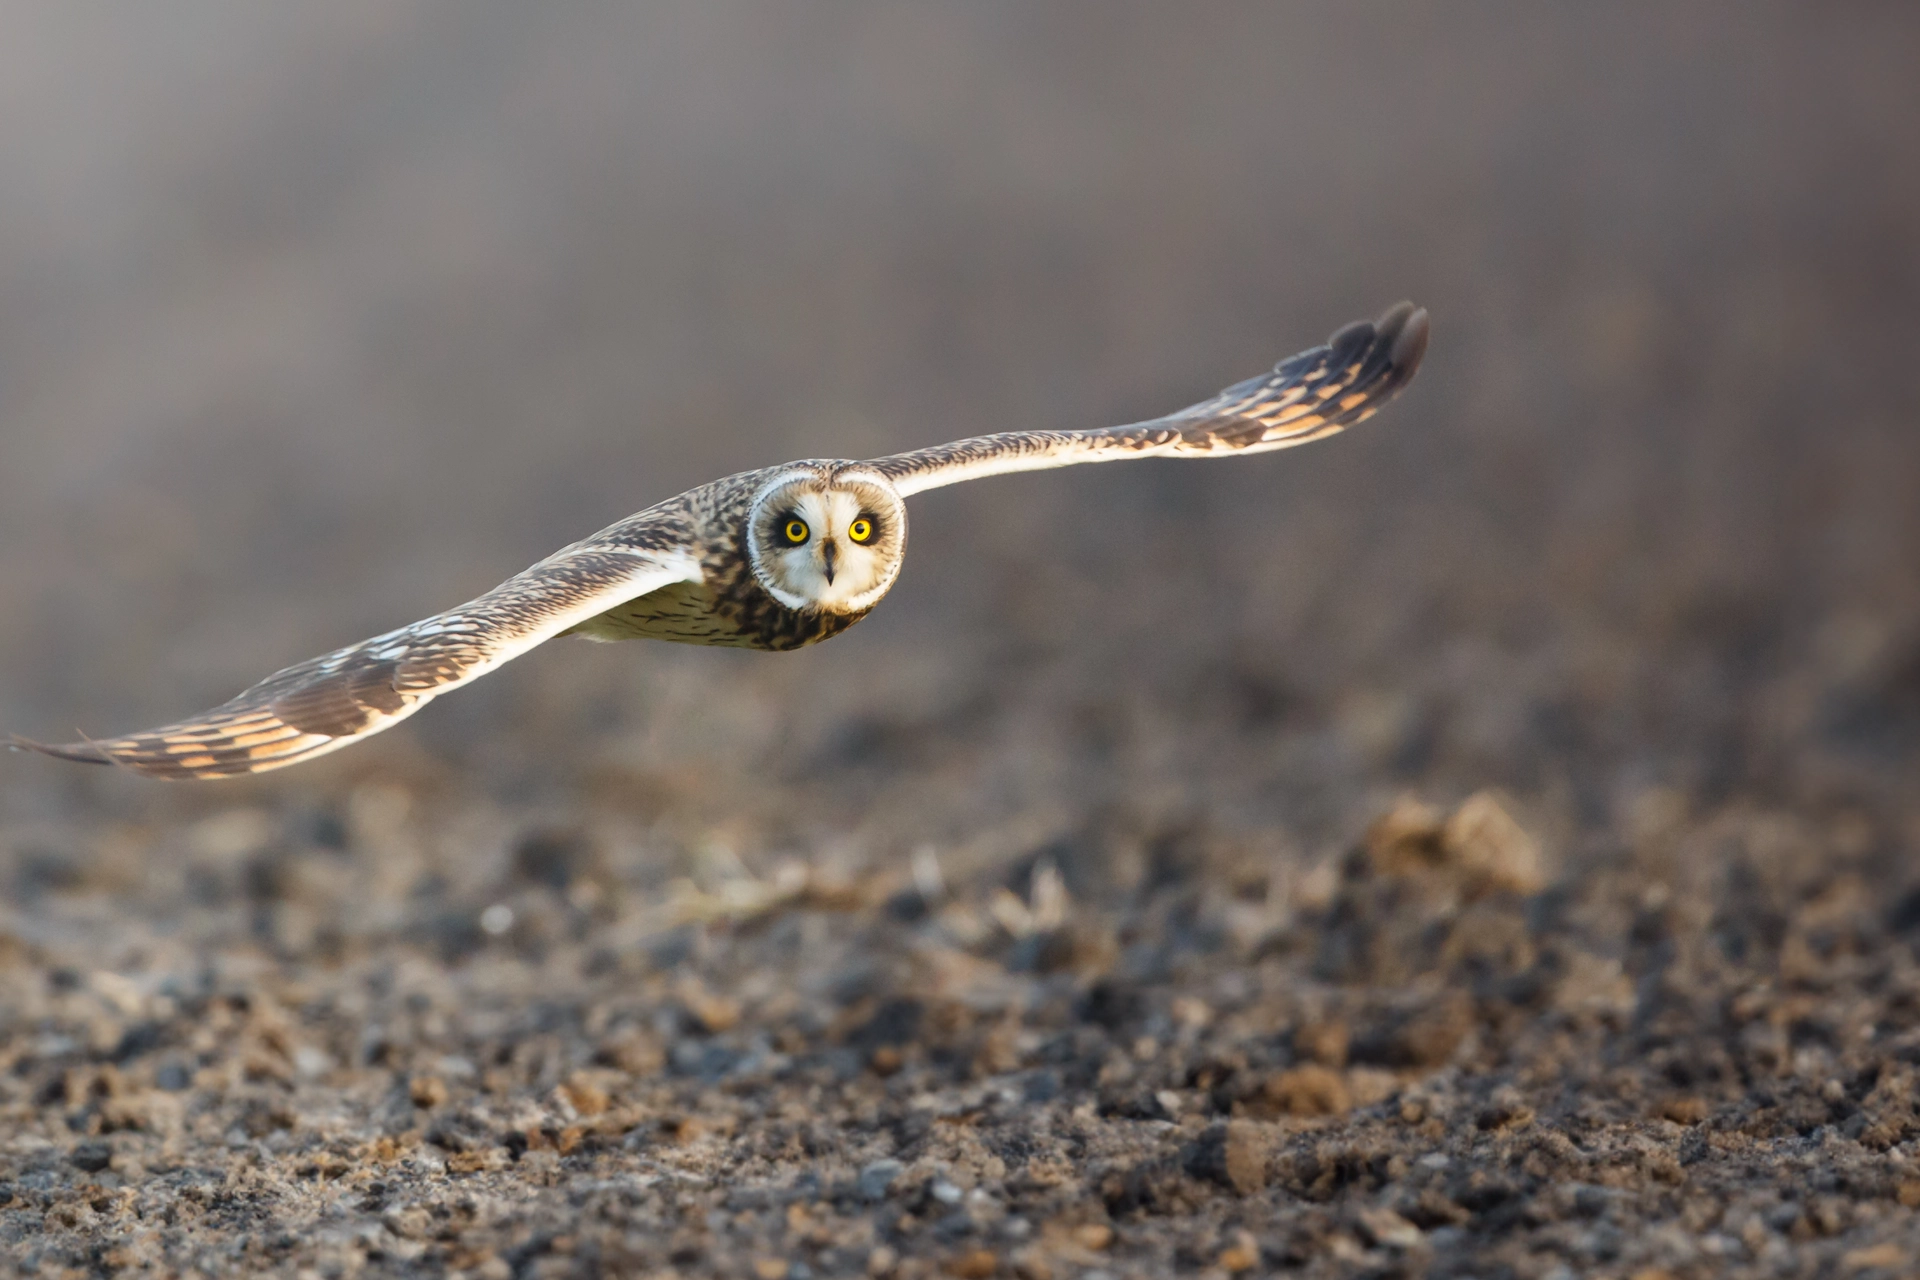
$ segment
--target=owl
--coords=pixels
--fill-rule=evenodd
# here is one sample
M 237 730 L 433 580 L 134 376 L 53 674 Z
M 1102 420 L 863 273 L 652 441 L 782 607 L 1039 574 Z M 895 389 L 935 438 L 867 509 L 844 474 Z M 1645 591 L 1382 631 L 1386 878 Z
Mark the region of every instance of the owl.
M 11 746 L 166 779 L 213 778 L 269 771 L 337 750 L 400 722 L 431 701 L 558 635 L 605 641 L 647 639 L 776 651 L 796 649 L 836 636 L 866 616 L 891 589 L 903 565 L 908 527 L 905 499 L 925 490 L 993 475 L 1131 458 L 1240 456 L 1299 445 L 1339 432 L 1375 413 L 1411 379 L 1428 343 L 1427 313 L 1403 301 L 1373 321 L 1350 324 L 1319 345 L 1189 408 L 1144 422 L 1102 430 L 1005 432 L 863 461 L 809 459 L 726 477 L 665 500 L 556 552 L 467 604 L 279 671 L 202 716 L 126 736 L 53 746 L 13 736 Z

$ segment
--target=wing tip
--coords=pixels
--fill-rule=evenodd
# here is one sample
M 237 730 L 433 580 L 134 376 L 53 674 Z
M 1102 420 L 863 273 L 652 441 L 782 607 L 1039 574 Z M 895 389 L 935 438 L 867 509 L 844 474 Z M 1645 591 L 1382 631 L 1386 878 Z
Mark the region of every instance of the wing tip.
M 1354 367 L 1351 381 L 1355 391 L 1364 391 L 1365 399 L 1345 426 L 1368 416 L 1401 392 L 1417 372 L 1426 352 L 1430 335 L 1430 316 L 1426 310 L 1405 299 L 1384 310 L 1374 321 L 1359 321 L 1344 327 L 1329 339 L 1328 345 L 1334 365 Z
M 264 772 L 297 763 L 349 742 L 316 735 L 295 736 L 292 748 L 277 755 L 258 754 L 254 751 L 209 745 L 207 752 L 189 755 L 145 753 L 122 746 L 118 751 L 89 739 L 69 744 L 50 744 L 11 734 L 0 737 L 0 747 L 23 752 L 32 752 L 67 761 L 98 765 L 111 765 L 145 777 L 169 781 L 224 778 Z
M 1336 367 L 1360 362 L 1373 370 L 1386 372 L 1390 387 L 1400 386 L 1416 371 L 1426 351 L 1430 332 L 1430 318 L 1426 309 L 1404 300 L 1388 308 L 1375 319 L 1355 321 L 1336 330 L 1327 340 L 1323 349 L 1331 354 L 1331 361 Z
M 4 744 L 11 750 L 37 753 L 60 759 L 88 764 L 109 765 L 116 763 L 115 759 L 102 748 L 90 742 L 63 744 L 47 744 L 15 734 L 7 734 Z
M 1426 353 L 1430 332 L 1430 317 L 1426 309 L 1404 300 L 1391 307 L 1373 323 L 1379 339 L 1387 344 L 1390 365 L 1401 378 L 1409 377 L 1417 368 Z

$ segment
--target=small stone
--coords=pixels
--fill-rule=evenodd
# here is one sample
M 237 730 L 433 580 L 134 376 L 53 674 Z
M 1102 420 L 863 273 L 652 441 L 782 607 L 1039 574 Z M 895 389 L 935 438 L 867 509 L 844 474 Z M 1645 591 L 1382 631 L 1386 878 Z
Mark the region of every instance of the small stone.
M 999 1269 L 999 1258 L 990 1249 L 977 1248 L 950 1258 L 943 1269 L 958 1280 L 989 1280 Z
M 382 1216 L 383 1225 L 396 1236 L 407 1239 L 423 1239 L 430 1235 L 433 1228 L 433 1220 L 427 1209 L 417 1204 L 404 1207 L 389 1208 Z
M 532 830 L 523 836 L 513 850 L 512 864 L 515 874 L 522 879 L 556 890 L 564 890 L 590 868 L 593 856 L 592 846 L 579 832 L 565 829 Z
M 411 1145 L 412 1139 L 404 1135 L 400 1141 L 391 1136 L 384 1135 L 368 1143 L 361 1151 L 363 1158 L 376 1163 L 383 1164 L 393 1163 L 403 1157 L 407 1145 Z
M 1879 1244 L 1850 1250 L 1842 1255 L 1841 1264 L 1845 1270 L 1861 1270 L 1875 1268 L 1896 1270 L 1905 1267 L 1910 1261 L 1908 1253 L 1897 1243 L 1890 1241 Z
M 1497 1130 L 1511 1127 L 1516 1128 L 1531 1124 L 1535 1117 L 1535 1111 L 1525 1103 L 1518 1090 L 1510 1086 L 1503 1086 L 1495 1090 L 1487 1105 L 1476 1117 L 1477 1127 L 1483 1130 Z
M 892 1159 L 882 1159 L 870 1163 L 860 1170 L 856 1184 L 859 1195 L 868 1202 L 877 1202 L 884 1199 L 892 1186 L 905 1170 L 902 1162 Z
M 419 1075 L 413 1077 L 409 1084 L 409 1096 L 414 1106 L 423 1109 L 432 1109 L 445 1103 L 449 1096 L 447 1086 L 439 1077 L 432 1075 Z
M 1422 1233 L 1418 1227 L 1391 1210 L 1384 1208 L 1367 1208 L 1358 1213 L 1359 1224 L 1371 1242 L 1378 1246 L 1405 1250 L 1415 1248 L 1421 1243 Z
M 1310 1064 L 1274 1073 L 1266 1078 L 1260 1095 L 1278 1113 L 1299 1116 L 1335 1116 L 1345 1114 L 1351 1107 L 1351 1097 L 1345 1081 L 1339 1073 L 1324 1065 Z
M 1320 1022 L 1309 1022 L 1295 1029 L 1292 1039 L 1294 1048 L 1297 1054 L 1323 1066 L 1336 1069 L 1346 1066 L 1351 1037 L 1350 1028 L 1344 1020 L 1335 1018 Z
M 599 1059 L 631 1075 L 651 1075 L 659 1072 L 665 1062 L 665 1055 L 659 1043 L 654 1037 L 639 1030 L 630 1028 L 611 1038 L 601 1046 L 598 1055 Z
M 1212 1020 L 1214 1016 L 1213 1010 L 1202 1000 L 1189 996 L 1176 997 L 1171 1003 L 1170 1011 L 1175 1021 L 1185 1027 L 1195 1030 L 1204 1029 Z
M 1439 865 L 1444 857 L 1441 842 L 1443 819 L 1441 812 L 1411 796 L 1403 796 L 1380 818 L 1373 823 L 1363 838 L 1368 864 L 1377 875 L 1403 875 Z
M 1187 1150 L 1185 1163 L 1189 1174 L 1227 1187 L 1242 1196 L 1254 1193 L 1266 1186 L 1267 1175 L 1266 1164 L 1271 1145 L 1270 1131 L 1267 1127 L 1247 1119 L 1210 1125 Z
M 753 1263 L 753 1272 L 761 1280 L 785 1280 L 788 1274 L 789 1266 L 786 1260 L 772 1257 L 759 1257 Z
M 1368 1107 L 1386 1101 L 1398 1091 L 1400 1083 L 1396 1075 L 1383 1069 L 1370 1067 L 1356 1067 L 1346 1072 L 1344 1078 L 1351 1103 L 1354 1107 Z
M 302 1078 L 313 1079 L 323 1076 L 332 1070 L 335 1064 L 330 1054 L 313 1046 L 302 1045 L 293 1050 L 292 1059 L 296 1071 Z
M 1259 1264 L 1260 1256 L 1258 1245 L 1249 1233 L 1242 1231 L 1236 1233 L 1232 1242 L 1220 1252 L 1216 1260 L 1219 1267 L 1230 1274 L 1237 1274 L 1251 1270 Z
M 1896 1193 L 1897 1201 L 1901 1206 L 1909 1208 L 1920 1207 L 1920 1180 L 1910 1179 L 1901 1182 Z
M 1460 868 L 1470 882 L 1485 890 L 1527 894 L 1538 892 L 1545 884 L 1538 845 L 1490 792 L 1482 791 L 1470 796 L 1447 821 L 1441 833 L 1441 845 L 1448 858 Z
M 498 1170 L 507 1164 L 507 1155 L 503 1148 L 487 1148 L 449 1154 L 446 1160 L 446 1168 L 449 1173 L 466 1174 Z
M 1016 1253 L 1012 1260 L 1014 1271 L 1019 1280 L 1053 1280 L 1054 1274 L 1051 1264 L 1038 1248 L 1029 1247 Z
M 866 1265 L 866 1273 L 871 1277 L 883 1277 L 892 1273 L 898 1262 L 898 1252 L 890 1246 L 884 1244 L 874 1248 L 869 1254 Z
M 1704 1099 L 1693 1095 L 1683 1095 L 1667 1099 L 1660 1108 L 1661 1116 L 1670 1121 L 1688 1126 L 1700 1124 L 1708 1116 L 1708 1108 Z
M 108 1168 L 112 1159 L 113 1151 L 108 1143 L 100 1141 L 81 1142 L 70 1154 L 69 1160 L 76 1168 L 88 1173 L 98 1173 Z
M 738 1002 L 709 992 L 703 984 L 691 979 L 682 984 L 678 993 L 681 1004 L 691 1018 L 709 1034 L 719 1034 L 731 1029 L 739 1023 L 742 1011 Z
M 1073 1234 L 1075 1242 L 1084 1248 L 1094 1251 L 1103 1251 L 1111 1244 L 1114 1234 L 1112 1227 L 1103 1223 L 1088 1223 L 1074 1227 Z
M 610 1100 L 606 1091 L 589 1080 L 577 1075 L 562 1086 L 568 1101 L 579 1116 L 588 1117 L 601 1115 L 609 1108 Z
M 1415 1011 L 1393 1029 L 1386 1042 L 1384 1058 L 1389 1064 L 1404 1067 L 1436 1068 L 1449 1061 L 1474 1028 L 1476 1017 L 1471 999 L 1460 993 L 1453 993 Z
M 1076 1167 L 1072 1161 L 1058 1156 L 1041 1155 L 1030 1158 L 1021 1174 L 1022 1181 L 1029 1186 L 1042 1189 L 1065 1185 L 1076 1177 Z

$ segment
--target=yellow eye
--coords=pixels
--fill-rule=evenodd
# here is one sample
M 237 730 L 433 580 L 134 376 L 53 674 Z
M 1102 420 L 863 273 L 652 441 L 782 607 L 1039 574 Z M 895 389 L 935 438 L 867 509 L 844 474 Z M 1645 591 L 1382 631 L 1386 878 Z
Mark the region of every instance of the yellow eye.
M 851 540 L 857 543 L 865 543 L 870 539 L 873 533 L 873 525 L 869 519 L 863 517 L 855 520 L 848 528 L 848 535 Z
M 789 520 L 784 527 L 783 534 L 791 545 L 798 545 L 808 540 L 809 532 L 808 525 L 803 521 L 795 517 Z

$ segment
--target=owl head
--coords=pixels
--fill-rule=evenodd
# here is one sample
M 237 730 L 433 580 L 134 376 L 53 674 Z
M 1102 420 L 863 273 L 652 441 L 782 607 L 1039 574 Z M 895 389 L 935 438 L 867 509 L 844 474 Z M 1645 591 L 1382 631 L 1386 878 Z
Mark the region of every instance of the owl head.
M 893 584 L 902 564 L 907 530 L 905 504 L 891 484 L 870 472 L 821 464 L 784 469 L 760 489 L 750 509 L 748 539 L 751 567 L 757 581 L 776 600 L 790 608 L 843 614 L 863 612 L 873 607 Z

